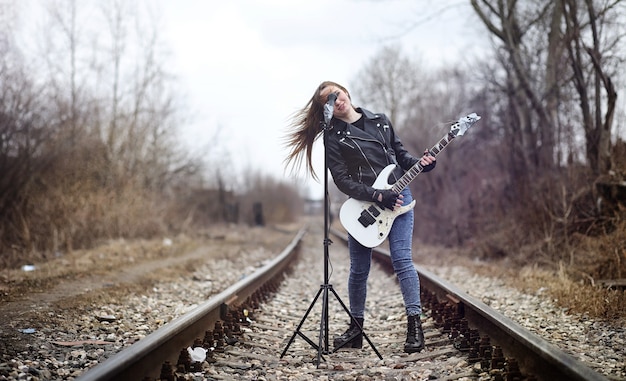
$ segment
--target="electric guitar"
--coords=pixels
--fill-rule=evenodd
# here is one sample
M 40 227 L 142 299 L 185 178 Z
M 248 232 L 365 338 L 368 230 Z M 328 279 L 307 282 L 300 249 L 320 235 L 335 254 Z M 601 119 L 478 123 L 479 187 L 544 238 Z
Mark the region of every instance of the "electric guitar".
M 341 207 L 339 215 L 342 224 L 349 234 L 364 246 L 372 248 L 381 244 L 387 237 L 396 217 L 410 211 L 415 205 L 415 199 L 409 204 L 392 210 L 379 207 L 377 203 L 357 200 L 350 197 Z M 401 178 L 392 185 L 388 183 L 388 177 L 395 168 L 395 164 L 390 164 L 381 171 L 373 185 L 374 189 L 391 189 L 398 194 L 424 170 L 419 161 L 408 170 Z M 471 113 L 452 124 L 449 132 L 434 146 L 429 151 L 432 156 L 436 156 L 455 138 L 462 135 L 474 124 L 482 118 L 475 113 Z

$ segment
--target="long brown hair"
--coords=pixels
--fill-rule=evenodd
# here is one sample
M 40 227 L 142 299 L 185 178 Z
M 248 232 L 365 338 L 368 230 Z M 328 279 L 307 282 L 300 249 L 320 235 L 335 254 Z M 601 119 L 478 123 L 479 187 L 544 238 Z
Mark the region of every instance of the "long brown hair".
M 350 97 L 349 93 L 346 88 L 339 84 L 331 81 L 324 81 L 318 87 L 305 107 L 295 112 L 292 117 L 289 126 L 292 130 L 288 134 L 285 139 L 284 145 L 290 149 L 290 152 L 284 161 L 286 166 L 292 165 L 292 169 L 297 169 L 301 167 L 304 157 L 306 160 L 306 169 L 317 181 L 317 176 L 313 168 L 312 161 L 312 149 L 314 141 L 323 133 L 322 122 L 324 119 L 324 107 L 326 100 L 320 95 L 326 87 L 335 86 L 344 91 Z

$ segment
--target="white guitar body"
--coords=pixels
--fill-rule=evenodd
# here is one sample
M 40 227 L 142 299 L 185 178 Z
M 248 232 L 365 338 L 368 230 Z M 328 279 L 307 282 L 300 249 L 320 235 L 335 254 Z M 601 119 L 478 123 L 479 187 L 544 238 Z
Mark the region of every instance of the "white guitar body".
M 415 205 L 415 199 L 409 204 L 393 210 L 379 207 L 376 203 L 356 200 L 350 197 L 342 206 L 339 215 L 342 224 L 349 234 L 364 246 L 372 248 L 377 246 L 384 242 L 388 235 L 396 217 L 410 211 Z M 383 169 L 374 182 L 373 188 L 382 190 L 391 189 L 399 194 L 413 179 L 423 171 L 423 167 L 418 162 L 412 167 L 393 185 L 388 183 L 389 176 L 396 166 L 392 164 Z M 461 118 L 450 127 L 450 131 L 433 147 L 428 152 L 433 156 L 438 155 L 448 144 L 452 140 L 458 136 L 462 136 L 474 123 L 481 119 L 475 112 Z
M 415 199 L 409 204 L 393 210 L 383 209 L 374 203 L 362 201 L 350 198 L 342 206 L 339 214 L 340 220 L 348 232 L 359 242 L 364 246 L 372 248 L 377 246 L 384 242 L 387 237 L 395 219 L 399 216 L 411 210 L 415 205 Z M 383 169 L 373 184 L 373 188 L 378 189 L 389 189 L 393 186 L 388 183 L 388 177 L 394 169 L 396 165 L 392 164 Z M 376 221 L 370 225 L 366 226 L 359 222 L 358 217 L 364 212 L 371 215 L 379 212 L 378 216 L 374 217 Z

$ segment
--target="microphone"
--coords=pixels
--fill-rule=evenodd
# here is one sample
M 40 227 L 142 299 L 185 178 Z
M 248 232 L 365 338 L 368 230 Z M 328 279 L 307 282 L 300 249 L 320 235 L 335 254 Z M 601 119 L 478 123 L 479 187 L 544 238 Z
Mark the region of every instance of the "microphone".
M 325 124 L 328 125 L 328 124 L 332 118 L 334 110 L 334 105 L 337 98 L 337 93 L 333 92 L 328 95 L 327 102 L 324 106 L 324 116 Z

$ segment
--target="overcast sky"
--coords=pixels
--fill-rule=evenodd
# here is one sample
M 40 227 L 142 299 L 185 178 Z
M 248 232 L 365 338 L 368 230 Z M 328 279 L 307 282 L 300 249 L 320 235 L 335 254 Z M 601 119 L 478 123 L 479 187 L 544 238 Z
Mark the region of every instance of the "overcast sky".
M 306 104 L 321 80 L 333 80 L 348 86 L 365 63 L 385 45 L 400 44 L 408 55 L 421 55 L 425 64 L 462 63 L 463 51 L 472 47 L 481 28 L 477 25 L 468 0 L 327 0 L 305 1 L 283 0 L 240 0 L 218 1 L 177 0 L 163 1 L 165 29 L 163 33 L 172 50 L 173 70 L 179 77 L 189 103 L 196 115 L 195 121 L 183 130 L 185 139 L 192 147 L 227 147 L 233 167 L 227 170 L 239 173 L 246 168 L 258 169 L 282 179 L 296 180 L 286 173 L 282 162 L 287 152 L 281 146 L 280 142 L 292 113 Z M 316 157 L 317 168 L 323 168 L 323 157 L 319 142 Z M 307 183 L 307 187 L 315 188 L 319 185 Z M 449 119 L 451 115 L 442 115 L 442 119 Z

